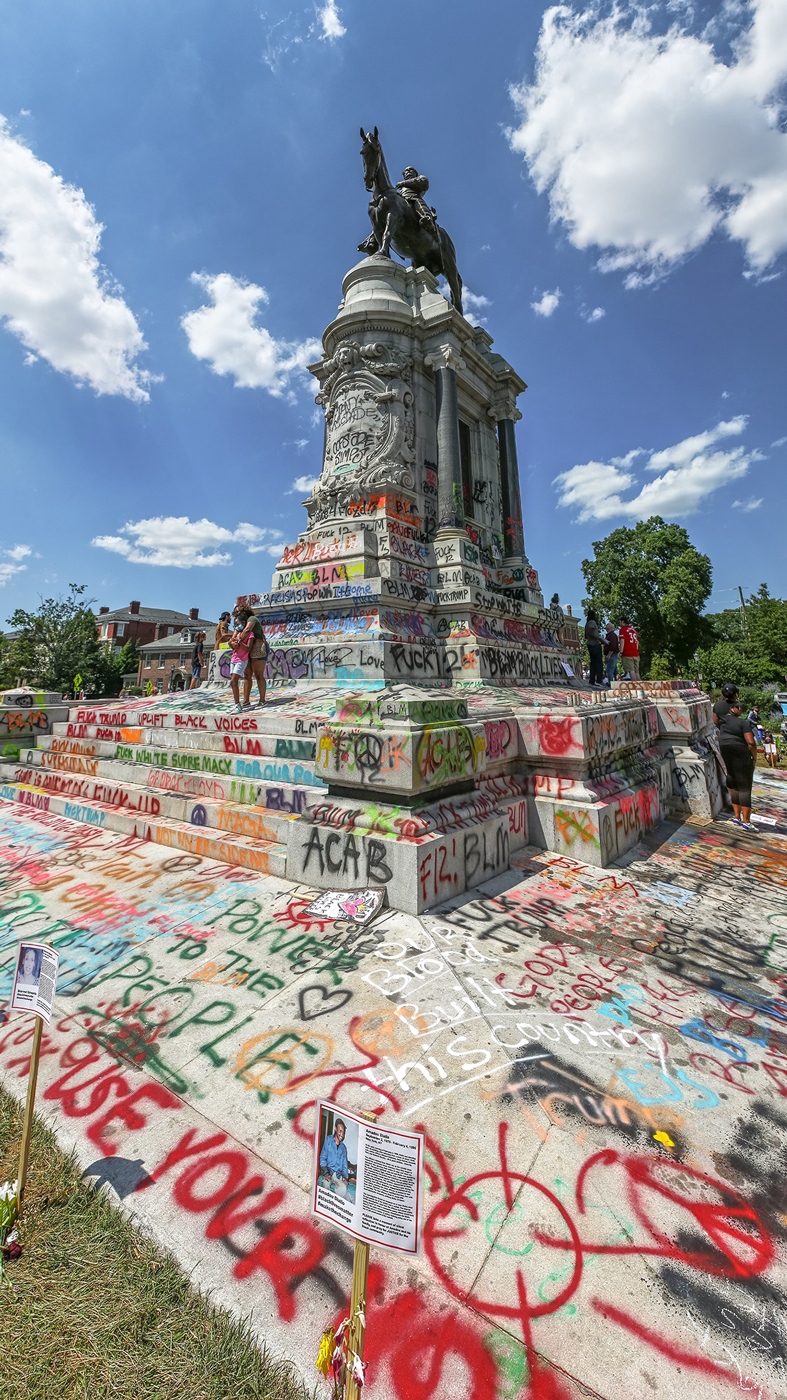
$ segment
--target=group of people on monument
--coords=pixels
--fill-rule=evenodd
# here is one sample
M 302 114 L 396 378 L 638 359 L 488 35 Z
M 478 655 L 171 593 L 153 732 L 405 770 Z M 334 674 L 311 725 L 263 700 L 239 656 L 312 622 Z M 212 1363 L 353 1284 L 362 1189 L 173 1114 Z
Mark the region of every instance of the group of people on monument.
M 590 662 L 588 679 L 591 686 L 611 686 L 616 679 L 639 681 L 639 642 L 637 630 L 625 617 L 621 618 L 617 632 L 611 620 L 607 625 L 605 633 L 602 637 L 600 622 L 594 611 L 588 611 L 584 632 Z

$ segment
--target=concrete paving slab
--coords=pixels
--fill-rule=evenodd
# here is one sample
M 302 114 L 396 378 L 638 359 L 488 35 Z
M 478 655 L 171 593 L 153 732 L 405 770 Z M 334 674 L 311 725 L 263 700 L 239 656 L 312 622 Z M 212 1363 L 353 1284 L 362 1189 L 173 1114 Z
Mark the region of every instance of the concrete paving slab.
M 353 1246 L 308 1215 L 308 1192 L 315 1097 L 334 1097 L 349 1110 L 380 1109 L 383 1123 L 422 1126 L 427 1136 L 424 1251 L 410 1264 L 373 1250 L 370 1281 L 369 1394 L 384 1400 L 547 1400 L 673 1397 L 688 1389 L 701 1400 L 739 1393 L 784 1400 L 787 1357 L 787 995 L 787 805 L 787 785 L 757 785 L 759 810 L 777 823 L 756 836 L 698 817 L 652 831 L 611 871 L 527 848 L 515 854 L 515 882 L 495 881 L 421 917 L 388 911 L 366 930 L 347 933 L 307 914 L 314 891 L 291 880 L 217 864 L 200 851 L 165 849 L 126 833 L 87 828 L 56 813 L 0 800 L 0 998 L 6 998 L 19 938 L 52 938 L 62 957 L 56 1019 L 44 1039 L 38 1104 L 93 1179 L 227 1306 L 250 1317 L 260 1336 L 311 1378 L 319 1334 L 347 1303 Z M 33 1024 L 0 1009 L 0 1076 L 13 1093 L 23 1096 Z

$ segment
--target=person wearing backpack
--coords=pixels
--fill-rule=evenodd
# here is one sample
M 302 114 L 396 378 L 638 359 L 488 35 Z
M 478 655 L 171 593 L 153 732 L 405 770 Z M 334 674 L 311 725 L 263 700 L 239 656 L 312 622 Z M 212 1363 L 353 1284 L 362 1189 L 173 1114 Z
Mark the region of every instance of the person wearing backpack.
M 606 674 L 606 683 L 610 688 L 617 675 L 619 648 L 619 639 L 611 622 L 609 622 L 606 629 L 606 633 L 603 645 L 604 650 Z

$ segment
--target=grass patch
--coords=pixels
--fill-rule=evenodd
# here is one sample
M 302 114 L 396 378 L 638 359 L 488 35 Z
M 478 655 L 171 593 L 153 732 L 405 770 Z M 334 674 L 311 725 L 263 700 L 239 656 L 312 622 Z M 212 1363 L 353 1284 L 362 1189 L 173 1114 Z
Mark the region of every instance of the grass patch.
M 37 1120 L 34 1124 L 29 1174 L 20 1232 L 25 1253 L 6 1265 L 5 1279 L 14 1286 L 0 1288 L 0 1392 L 4 1400 L 305 1400 L 308 1393 L 289 1364 L 274 1360 L 256 1346 L 247 1327 L 216 1307 L 193 1287 L 172 1258 L 137 1232 L 100 1192 L 84 1182 L 75 1160 L 61 1152 L 52 1133 Z M 16 1177 L 23 1109 L 16 1100 L 0 1089 L 0 1183 Z

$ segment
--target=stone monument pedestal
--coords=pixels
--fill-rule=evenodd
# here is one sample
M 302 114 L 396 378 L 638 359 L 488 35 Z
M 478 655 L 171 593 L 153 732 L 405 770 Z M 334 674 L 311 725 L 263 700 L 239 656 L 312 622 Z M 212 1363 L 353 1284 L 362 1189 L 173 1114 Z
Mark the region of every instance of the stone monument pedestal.
M 262 619 L 271 647 L 269 679 L 272 686 L 332 681 L 358 690 L 400 682 L 433 687 L 568 682 L 579 652 L 577 625 L 557 611 L 545 609 L 537 573 L 525 554 L 515 435 L 516 401 L 527 385 L 492 347 L 492 337 L 450 307 L 425 268 L 410 270 L 380 254 L 364 259 L 345 276 L 339 313 L 324 334 L 322 360 L 309 367 L 320 385 L 317 401 L 326 415 L 323 461 L 318 483 L 305 503 L 309 526 L 282 553 L 269 592 L 246 597 Z M 211 678 L 223 675 L 219 656 Z
M 325 417 L 323 461 L 318 482 L 306 503 L 308 526 L 282 553 L 269 592 L 246 597 L 263 622 L 271 648 L 267 671 L 271 703 L 249 714 L 230 712 L 228 651 L 213 652 L 208 689 L 64 713 L 37 745 L 25 746 L 0 799 L 323 889 L 383 885 L 392 906 L 417 914 L 504 875 L 515 852 L 528 843 L 602 868 L 618 861 L 664 814 L 714 816 L 721 802 L 708 698 L 670 686 L 616 686 L 611 692 L 586 689 L 574 678 L 580 643 L 576 622 L 556 604 L 545 609 L 539 579 L 525 552 L 515 429 L 524 382 L 492 346 L 491 337 L 447 304 L 431 274 L 376 255 L 363 260 L 345 276 L 339 313 L 324 334 L 322 358 L 312 367 Z

